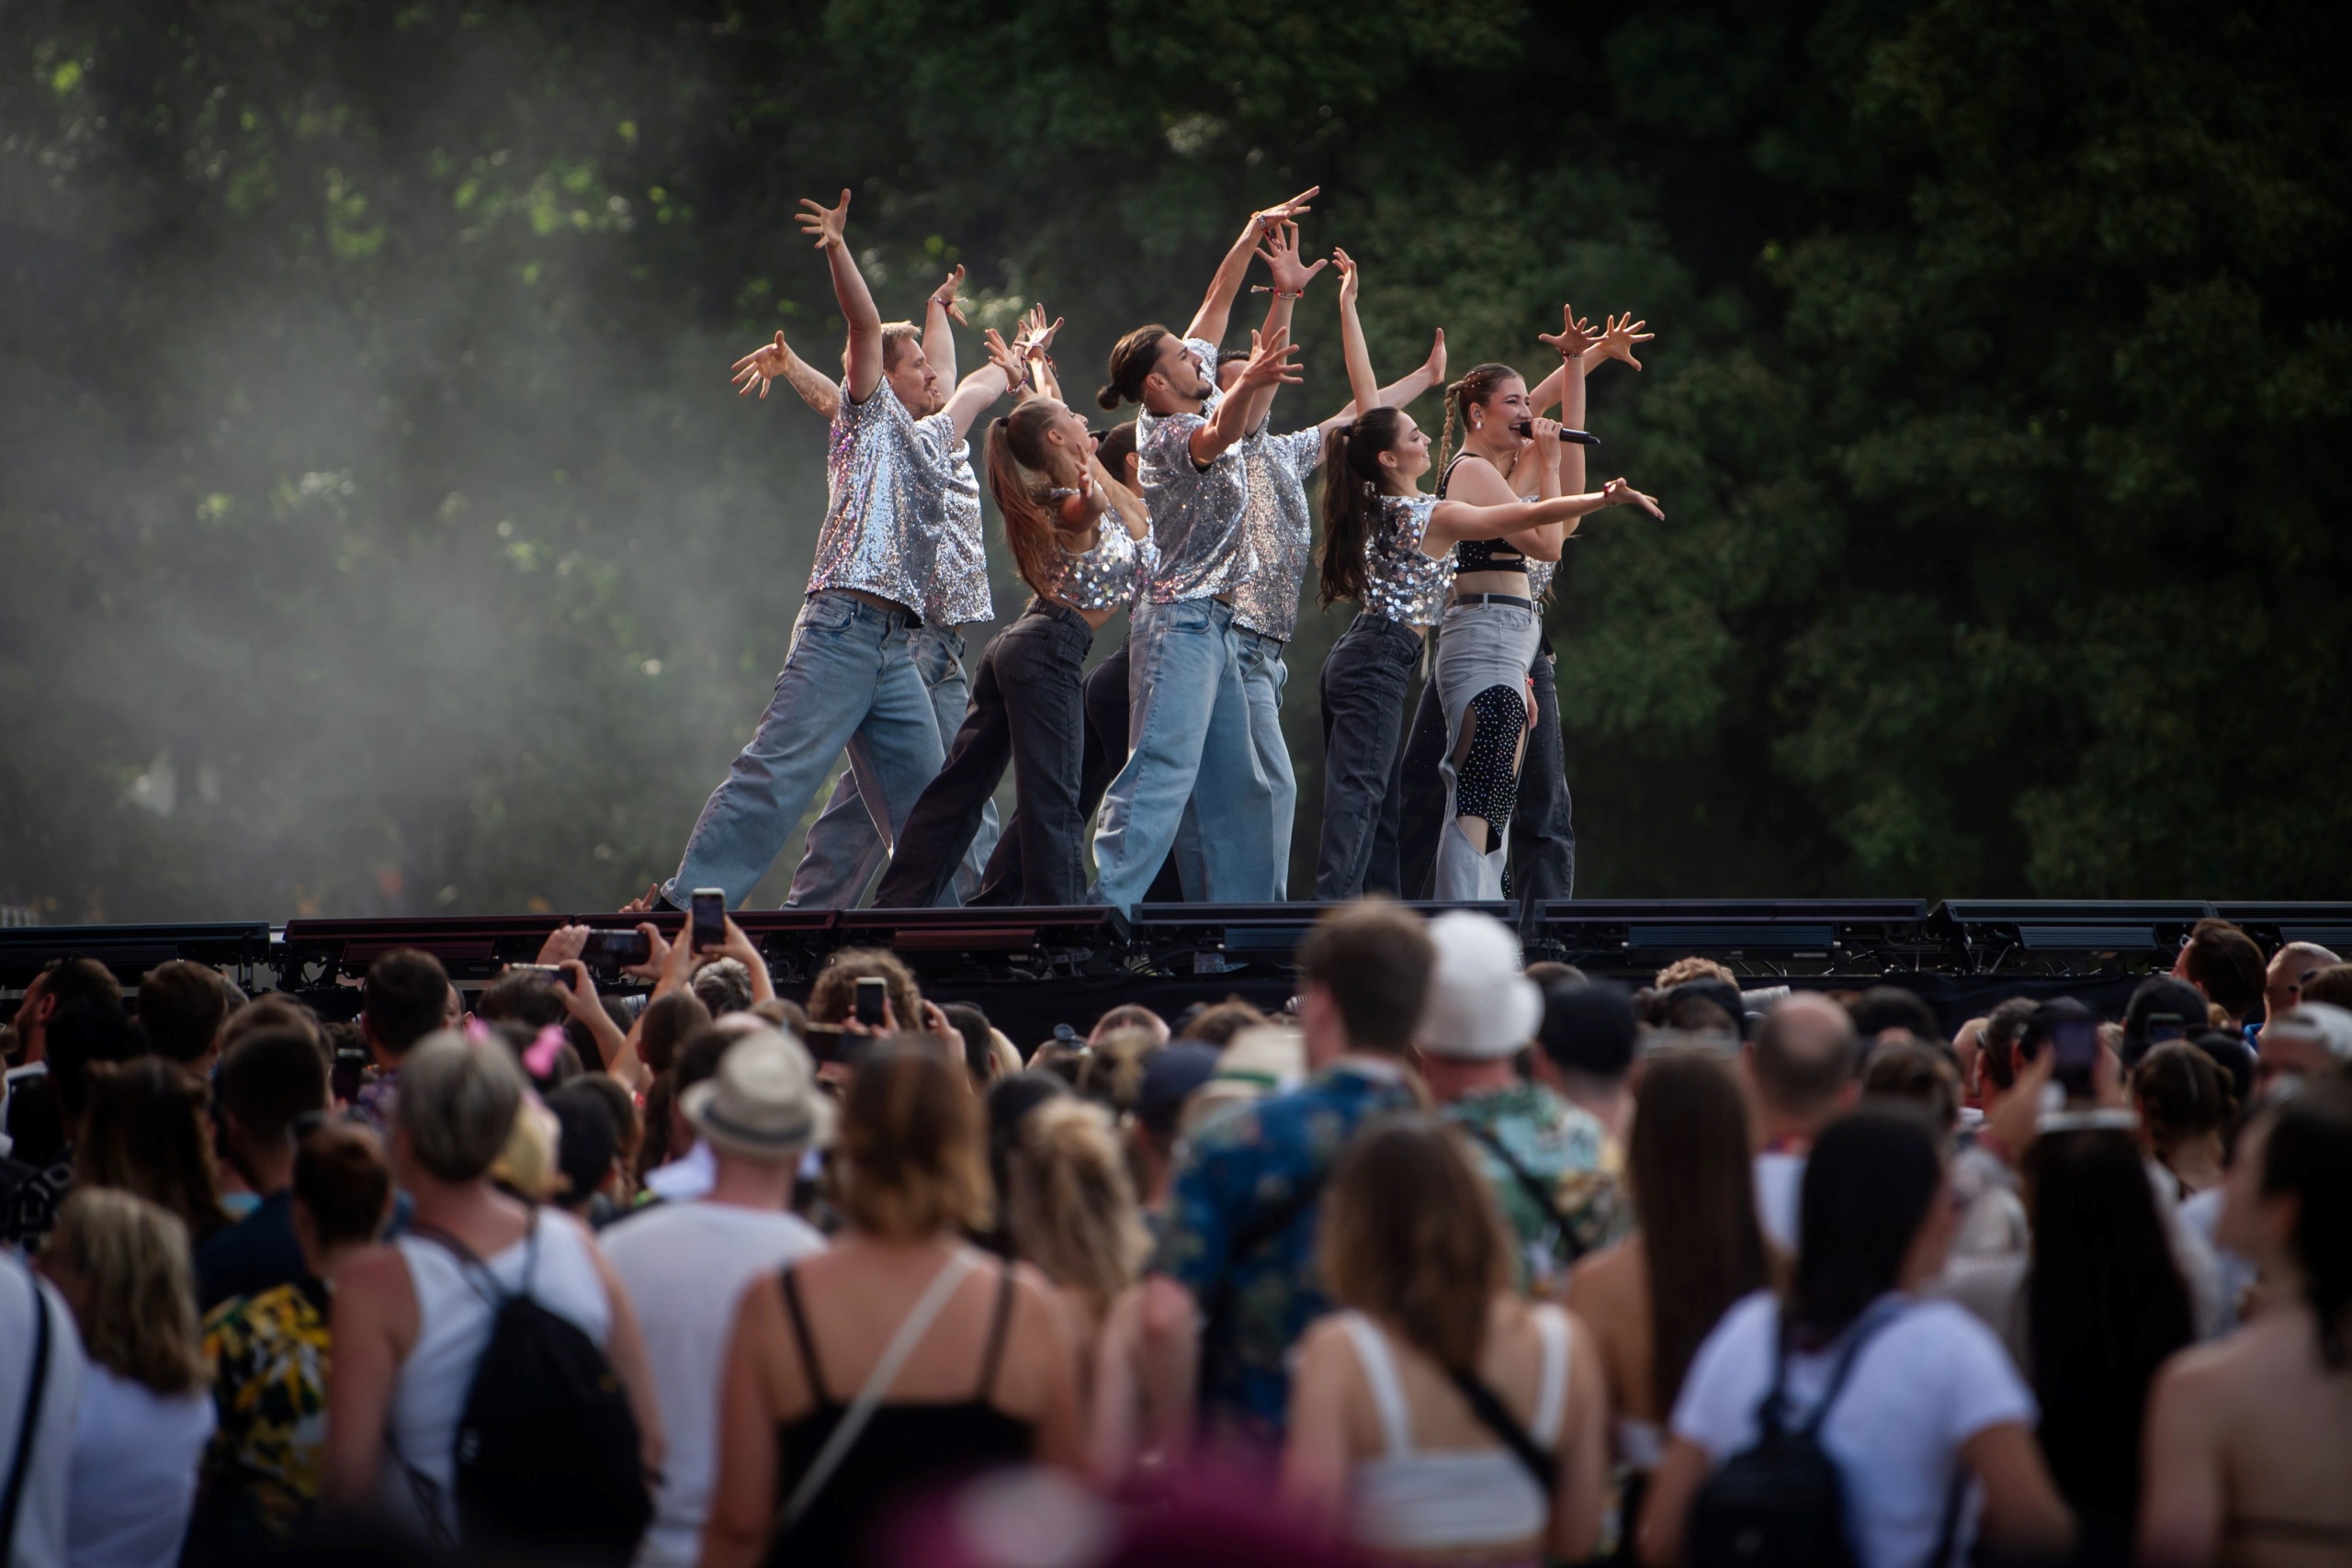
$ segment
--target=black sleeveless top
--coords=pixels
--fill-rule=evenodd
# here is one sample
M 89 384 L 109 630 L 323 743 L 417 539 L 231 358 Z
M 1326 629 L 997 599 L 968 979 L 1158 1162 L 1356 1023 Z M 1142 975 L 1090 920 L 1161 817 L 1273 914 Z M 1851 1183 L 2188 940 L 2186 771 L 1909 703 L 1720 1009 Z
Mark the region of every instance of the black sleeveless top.
M 883 1402 L 796 1525 L 775 1534 L 765 1561 L 773 1568 L 864 1562 L 873 1557 L 872 1528 L 888 1522 L 906 1497 L 973 1472 L 1027 1461 L 1035 1456 L 1035 1427 L 994 1407 L 991 1397 L 1012 1303 L 1013 1280 L 1009 1263 L 1001 1268 L 995 1308 L 972 1396 L 964 1401 Z M 780 1470 L 779 1508 L 820 1452 L 849 1407 L 827 1392 L 792 1269 L 781 1275 L 786 1305 L 816 1404 L 814 1410 L 779 1427 Z
M 1525 555 L 1498 537 L 1495 539 L 1458 541 L 1453 551 L 1456 573 L 1480 571 L 1516 571 L 1524 574 L 1527 569 Z M 1435 492 L 1438 499 L 1445 499 L 1452 473 L 1470 454 L 1458 452 L 1449 460 L 1442 473 Z

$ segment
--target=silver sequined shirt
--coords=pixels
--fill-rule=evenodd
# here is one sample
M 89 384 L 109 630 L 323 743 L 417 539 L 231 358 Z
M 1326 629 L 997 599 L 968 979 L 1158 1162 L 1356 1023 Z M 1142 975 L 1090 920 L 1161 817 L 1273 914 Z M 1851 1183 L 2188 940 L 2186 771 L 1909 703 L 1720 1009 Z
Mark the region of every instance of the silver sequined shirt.
M 983 560 L 977 615 L 968 602 L 948 604 L 928 582 L 938 570 L 937 536 L 947 527 L 960 483 L 970 508 L 971 539 L 978 541 L 978 493 L 966 443 L 957 440 L 944 412 L 916 420 L 885 381 L 862 402 L 852 402 L 844 383 L 831 431 L 828 457 L 829 501 L 808 586 L 810 594 L 824 589 L 857 589 L 878 595 L 945 625 L 990 617 Z
M 1148 534 L 1142 540 L 1133 539 L 1114 513 L 1102 515 L 1097 544 L 1083 554 L 1073 554 L 1056 547 L 1055 576 L 1040 589 L 1041 593 L 1083 612 L 1102 612 L 1133 606 L 1158 562 L 1157 546 Z
M 1140 414 L 1137 423 L 1139 477 L 1159 558 L 1148 588 L 1148 598 L 1157 604 L 1226 594 L 1248 576 L 1251 563 L 1235 538 L 1249 492 L 1241 445 L 1228 448 L 1204 468 L 1195 464 L 1188 448 L 1192 434 L 1213 418 L 1223 399 L 1215 385 L 1216 347 L 1204 340 L 1183 340 L 1212 388 L 1201 413 Z
M 1262 428 L 1240 443 L 1249 490 L 1239 528 L 1239 545 L 1250 559 L 1250 570 L 1233 589 L 1234 624 L 1253 632 L 1287 642 L 1295 631 L 1303 583 L 1311 548 L 1311 525 L 1305 485 L 1321 459 L 1322 432 L 1311 427 L 1278 436 Z
M 971 462 L 969 441 L 956 440 L 947 453 L 951 470 L 943 492 L 941 511 L 922 536 L 929 556 L 922 584 L 923 597 L 917 606 L 926 624 L 936 626 L 955 626 L 994 619 L 984 540 L 984 525 L 978 482 Z M 937 422 L 945 428 L 948 416 L 944 412 L 917 423 L 919 429 Z
M 1437 498 L 1424 494 L 1407 497 L 1386 496 L 1379 500 L 1381 511 L 1366 546 L 1366 585 L 1362 599 L 1363 608 L 1412 627 L 1428 627 L 1439 620 L 1453 575 L 1453 555 L 1431 558 L 1421 547 Z

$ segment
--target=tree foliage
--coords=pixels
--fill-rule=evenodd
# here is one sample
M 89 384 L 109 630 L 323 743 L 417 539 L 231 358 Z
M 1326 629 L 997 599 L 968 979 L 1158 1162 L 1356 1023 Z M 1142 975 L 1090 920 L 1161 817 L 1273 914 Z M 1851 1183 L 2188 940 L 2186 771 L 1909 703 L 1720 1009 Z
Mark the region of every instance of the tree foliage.
M 821 507 L 821 428 L 800 408 L 735 400 L 726 363 L 779 326 L 820 365 L 840 339 L 823 273 L 788 220 L 797 197 L 854 186 L 853 233 L 888 314 L 910 313 L 947 264 L 968 263 L 990 321 L 1037 298 L 1069 319 L 1057 357 L 1075 396 L 1125 326 L 1184 317 L 1248 209 L 1319 181 L 1306 239 L 1360 257 L 1376 363 L 1401 373 L 1444 325 L 1457 368 L 1490 357 L 1538 368 L 1560 305 L 1642 312 L 1660 333 L 1638 378 L 1611 366 L 1593 382 L 1601 462 L 1664 497 L 1667 525 L 1604 513 L 1573 547 L 1553 613 L 1587 892 L 2320 896 L 2340 892 L 2352 842 L 2339 709 L 2352 680 L 2332 621 L 2348 576 L 2337 503 L 2352 429 L 2352 339 L 2344 305 L 2348 118 L 2331 80 L 2352 22 L 2326 5 L 2115 6 L 1994 0 L 1669 0 L 1650 4 L 838 0 L 814 5 L 56 1 L 0 11 L 0 224 L 10 278 L 0 306 L 0 896 L 69 919 L 599 905 L 667 870 L 780 661 Z M 1345 615 L 1308 613 L 1286 716 L 1303 764 L 1302 853 L 1317 830 L 1315 667 Z M 1327 285 L 1299 312 L 1310 375 L 1277 419 L 1317 418 L 1344 397 Z

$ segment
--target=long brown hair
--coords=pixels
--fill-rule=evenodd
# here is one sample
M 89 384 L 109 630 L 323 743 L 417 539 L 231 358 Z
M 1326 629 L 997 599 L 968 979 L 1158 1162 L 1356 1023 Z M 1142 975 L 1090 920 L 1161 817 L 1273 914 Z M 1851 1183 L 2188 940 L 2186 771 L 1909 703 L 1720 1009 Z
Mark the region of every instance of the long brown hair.
M 985 1127 L 960 1061 L 953 1065 L 919 1038 L 901 1035 L 873 1047 L 859 1066 L 842 1111 L 838 1203 L 850 1224 L 862 1232 L 888 1240 L 920 1240 L 945 1231 L 982 1232 L 990 1223 L 992 1207 Z
M 1769 1283 L 1769 1266 L 1753 1194 L 1747 1110 L 1739 1086 L 1728 1066 L 1712 1055 L 1691 1053 L 1659 1055 L 1643 1075 L 1628 1152 L 1629 1173 L 1648 1280 L 1652 1338 L 1652 1393 L 1660 1416 L 1671 1412 L 1693 1355 L 1730 1304 Z
M 1379 455 L 1395 447 L 1405 418 L 1397 409 L 1377 407 L 1326 434 L 1322 467 L 1324 536 L 1319 560 L 1320 604 L 1327 606 L 1341 599 L 1361 599 L 1367 581 L 1367 552 L 1385 487 Z
M 1354 1137 L 1340 1158 L 1323 1205 L 1318 1239 L 1319 1263 L 1335 1300 L 1392 1324 L 1410 1343 L 1450 1369 L 1471 1372 L 1477 1367 L 1494 1300 L 1512 1286 L 1512 1249 L 1494 1194 L 1453 1128 L 1430 1114 L 1404 1114 L 1381 1118 Z
M 1488 400 L 1507 378 L 1520 378 L 1520 372 L 1507 365 L 1491 362 L 1477 365 L 1444 389 L 1445 413 L 1438 461 L 1441 475 L 1453 450 L 1453 441 L 1458 423 L 1466 433 L 1469 409 Z
M 1034 398 L 1019 405 L 1010 413 L 991 420 L 984 443 L 989 483 L 1003 520 L 1007 541 L 1022 580 L 1041 595 L 1055 577 L 1057 519 L 1041 479 L 1046 465 L 1045 432 L 1058 407 L 1051 399 Z
M 220 1196 L 206 1108 L 209 1097 L 205 1084 L 172 1062 L 151 1055 L 122 1063 L 92 1063 L 87 1069 L 89 1101 L 74 1157 L 75 1185 L 124 1190 L 161 1205 L 181 1222 L 198 1242 L 230 1223 Z

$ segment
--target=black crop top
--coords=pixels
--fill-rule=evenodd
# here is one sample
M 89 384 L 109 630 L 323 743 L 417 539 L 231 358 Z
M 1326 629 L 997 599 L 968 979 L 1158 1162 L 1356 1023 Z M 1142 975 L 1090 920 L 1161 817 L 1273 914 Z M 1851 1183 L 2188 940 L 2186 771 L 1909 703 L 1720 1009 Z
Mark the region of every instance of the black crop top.
M 1482 571 L 1514 571 L 1525 574 L 1527 568 L 1525 555 L 1503 540 L 1496 539 L 1458 541 L 1454 549 L 1454 564 L 1457 573 Z M 1458 452 L 1448 462 L 1442 473 L 1435 493 L 1439 499 L 1446 498 L 1448 482 L 1455 467 L 1471 454 Z

